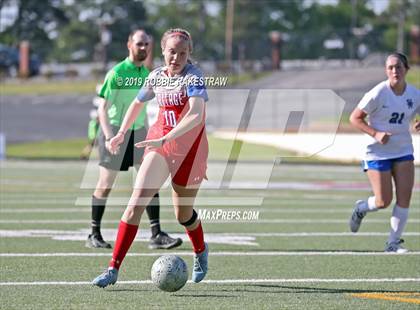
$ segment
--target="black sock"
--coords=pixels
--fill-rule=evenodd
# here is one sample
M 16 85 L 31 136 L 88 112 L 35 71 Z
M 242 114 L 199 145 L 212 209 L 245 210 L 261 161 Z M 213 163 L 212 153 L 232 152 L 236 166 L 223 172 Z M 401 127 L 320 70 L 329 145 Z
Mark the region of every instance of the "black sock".
M 156 237 L 161 231 L 160 224 L 160 213 L 159 194 L 157 193 L 152 199 L 149 205 L 147 206 L 146 211 L 149 218 L 152 236 L 152 237 Z
M 100 230 L 101 222 L 105 209 L 105 207 L 107 199 L 105 198 L 97 198 L 94 196 L 92 196 L 92 223 L 91 221 L 92 233 L 94 235 L 99 235 L 101 234 Z

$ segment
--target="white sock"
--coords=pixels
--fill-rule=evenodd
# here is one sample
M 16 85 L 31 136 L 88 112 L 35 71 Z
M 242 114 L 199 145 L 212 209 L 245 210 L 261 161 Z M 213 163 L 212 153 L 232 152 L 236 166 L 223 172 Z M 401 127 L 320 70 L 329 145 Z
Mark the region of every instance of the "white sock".
M 358 210 L 361 212 L 373 212 L 378 210 L 378 209 L 375 204 L 375 196 L 372 196 L 368 198 L 366 202 L 365 200 L 364 203 L 358 205 Z
M 405 227 L 407 221 L 409 210 L 409 208 L 402 208 L 396 204 L 395 203 L 390 221 L 391 228 L 388 243 L 395 242 L 399 240 Z

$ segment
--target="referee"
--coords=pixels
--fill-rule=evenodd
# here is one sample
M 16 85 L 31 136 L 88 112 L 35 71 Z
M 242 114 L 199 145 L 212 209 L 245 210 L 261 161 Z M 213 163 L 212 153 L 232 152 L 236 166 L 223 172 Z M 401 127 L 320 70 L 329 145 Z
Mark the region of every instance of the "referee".
M 111 248 L 110 244 L 103 240 L 100 229 L 102 219 L 105 209 L 107 199 L 110 193 L 116 177 L 119 171 L 126 171 L 133 165 L 139 166 L 143 156 L 144 148 L 135 148 L 134 144 L 144 140 L 147 133 L 147 124 L 146 109 L 138 116 L 131 128 L 125 135 L 125 143 L 121 145 L 119 154 L 113 155 L 109 152 L 110 148 L 109 141 L 118 132 L 126 112 L 150 72 L 143 64 L 147 56 L 150 39 L 144 30 L 137 29 L 130 33 L 127 44 L 129 55 L 126 59 L 114 66 L 107 74 L 99 95 L 102 99 L 98 108 L 98 116 L 101 129 L 98 138 L 100 161 L 99 166 L 99 179 L 92 197 L 92 231 L 86 242 L 86 247 L 97 248 Z M 172 238 L 160 229 L 159 202 L 159 194 L 156 194 L 146 209 L 149 218 L 152 235 L 148 246 L 153 249 L 169 249 L 179 246 L 183 241 L 179 238 Z

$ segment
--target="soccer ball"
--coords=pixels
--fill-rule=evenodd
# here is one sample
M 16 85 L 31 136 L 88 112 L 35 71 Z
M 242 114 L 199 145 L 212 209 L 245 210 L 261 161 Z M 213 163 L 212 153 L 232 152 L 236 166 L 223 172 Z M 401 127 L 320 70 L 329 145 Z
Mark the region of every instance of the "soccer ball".
M 184 260 L 178 256 L 174 255 L 163 255 L 156 260 L 153 265 L 151 271 L 151 278 L 154 284 L 160 289 L 164 291 L 170 292 L 174 292 L 179 290 L 186 284 L 188 277 L 188 273 L 187 266 Z

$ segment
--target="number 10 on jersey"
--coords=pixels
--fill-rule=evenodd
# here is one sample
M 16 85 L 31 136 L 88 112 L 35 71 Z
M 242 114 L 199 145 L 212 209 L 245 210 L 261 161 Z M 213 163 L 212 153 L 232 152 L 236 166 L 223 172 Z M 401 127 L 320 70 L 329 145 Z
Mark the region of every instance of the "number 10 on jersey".
M 176 119 L 175 112 L 171 110 L 165 110 L 164 113 L 165 121 L 167 126 L 174 127 L 176 126 Z

